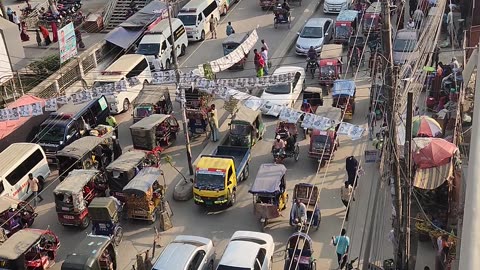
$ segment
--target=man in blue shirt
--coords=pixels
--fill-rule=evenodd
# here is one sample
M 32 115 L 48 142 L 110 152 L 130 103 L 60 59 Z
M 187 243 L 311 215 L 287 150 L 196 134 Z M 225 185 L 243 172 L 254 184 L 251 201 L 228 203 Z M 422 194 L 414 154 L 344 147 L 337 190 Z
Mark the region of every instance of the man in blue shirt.
M 339 265 L 339 269 L 343 269 L 345 265 L 347 260 L 347 256 L 346 255 L 348 251 L 350 243 L 350 240 L 348 236 L 346 236 L 346 230 L 342 228 L 341 234 L 340 236 L 332 237 L 334 247 L 335 246 L 336 246 L 336 250 L 338 263 Z

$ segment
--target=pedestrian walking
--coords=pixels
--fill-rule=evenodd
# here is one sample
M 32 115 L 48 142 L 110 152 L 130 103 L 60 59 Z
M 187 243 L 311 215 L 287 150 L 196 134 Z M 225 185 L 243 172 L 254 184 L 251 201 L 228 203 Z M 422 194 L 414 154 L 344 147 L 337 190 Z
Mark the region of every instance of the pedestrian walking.
M 20 32 L 21 30 L 21 24 L 20 20 L 15 11 L 12 14 L 13 23 L 17 25 L 19 30 Z
M 263 58 L 260 53 L 259 53 L 257 49 L 254 49 L 254 63 L 256 70 L 256 76 L 260 78 L 261 77 L 265 74 L 263 74 L 264 70 L 263 69 L 265 65 L 265 62 Z
M 372 107 L 369 107 L 369 112 L 366 117 L 369 130 L 369 139 L 372 140 L 373 140 L 374 131 L 376 124 L 376 114 L 374 110 L 372 110 Z
M 261 50 L 261 55 L 265 63 L 264 68 L 263 66 L 264 75 L 269 75 L 268 72 L 268 50 L 264 47 L 262 47 Z
M 112 127 L 114 128 L 114 133 L 117 138 L 118 138 L 118 125 L 116 120 L 114 116 L 110 115 L 106 118 L 106 120 L 107 124 Z
M 415 27 L 416 29 L 420 29 L 420 27 L 425 15 L 421 9 L 416 9 L 412 16 L 413 18 L 414 24 L 415 22 Z
M 430 66 L 432 66 L 436 68 L 438 67 L 439 61 L 439 57 L 440 49 L 438 45 L 436 46 L 435 46 L 432 56 L 432 57 L 431 61 Z M 434 64 L 436 65 L 433 65 Z
M 341 235 L 334 237 L 332 237 L 332 242 L 335 247 L 336 247 L 337 259 L 339 267 L 339 269 L 343 269 L 347 261 L 349 247 L 350 245 L 350 240 L 348 236 L 346 236 L 346 230 L 343 228 L 341 231 Z
M 39 180 L 35 177 L 34 178 L 32 173 L 30 173 L 28 174 L 29 180 L 28 178 L 27 194 L 30 188 L 33 194 L 33 203 L 35 208 L 37 205 L 37 198 L 40 199 L 40 202 L 44 200 L 38 192 L 39 190 L 39 184 L 40 184 Z
M 218 119 L 218 114 L 216 109 L 215 104 L 211 104 L 211 106 L 209 112 L 209 123 L 211 130 L 211 138 L 213 142 L 214 142 L 218 141 L 219 133 L 218 126 L 219 128 Z
M 85 44 L 84 44 L 80 30 L 77 27 L 75 30 L 75 34 L 77 46 L 81 49 L 84 49 L 85 48 Z M 132 46 L 132 50 L 134 47 L 136 46 Z M 133 50 L 136 51 L 136 50 L 137 49 Z
M 8 7 L 6 12 L 9 20 L 11 22 L 13 22 L 13 10 L 9 7 Z
M 226 27 L 226 35 L 229 36 L 232 34 L 235 34 L 235 31 L 231 23 L 232 22 L 228 22 L 227 26 Z
M 216 39 L 217 38 L 216 35 L 216 20 L 212 14 L 209 20 L 209 24 L 210 30 L 212 37 L 212 39 Z
M 409 0 L 409 15 L 412 16 L 414 11 L 416 10 L 418 5 L 418 1 L 416 0 Z
M 58 42 L 58 29 L 57 25 L 55 21 L 51 21 L 50 25 L 52 30 L 52 42 L 54 43 Z
M 350 185 L 348 181 L 345 181 L 344 184 L 345 185 L 341 187 L 340 193 L 342 202 L 346 208 L 346 214 L 345 219 L 348 220 L 348 219 L 350 208 L 349 202 L 351 197 L 353 202 L 355 199 L 353 194 L 354 190 L 352 185 Z
M 42 39 L 40 35 L 40 33 L 38 29 L 35 30 L 36 34 L 36 38 L 37 44 L 38 46 L 42 46 Z
M 45 46 L 49 46 L 51 43 L 51 41 L 48 30 L 43 26 L 39 26 L 39 29 L 42 35 L 44 40 L 45 40 Z
M 267 44 L 263 38 L 261 41 L 263 47 L 265 47 L 268 52 L 269 48 Z
M 448 235 L 444 234 L 446 235 L 439 236 L 437 239 L 437 251 L 435 259 L 435 270 L 443 270 L 447 269 L 447 266 L 448 262 L 447 262 L 449 250 L 448 237 Z
M 346 158 L 346 169 L 348 177 L 348 180 L 349 184 L 356 188 L 358 181 L 356 181 L 356 177 L 357 179 L 358 177 L 357 173 L 359 165 L 357 159 L 353 156 L 351 156 Z
M 27 32 L 27 27 L 25 22 L 21 22 L 21 31 L 20 35 L 21 39 L 23 42 L 31 40 L 30 39 L 30 38 Z

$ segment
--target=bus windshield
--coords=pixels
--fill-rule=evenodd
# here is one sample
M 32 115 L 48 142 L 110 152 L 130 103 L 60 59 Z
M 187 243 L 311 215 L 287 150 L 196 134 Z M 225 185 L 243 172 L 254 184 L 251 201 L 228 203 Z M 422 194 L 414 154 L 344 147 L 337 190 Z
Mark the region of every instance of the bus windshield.
M 37 135 L 38 141 L 43 142 L 59 142 L 64 140 L 65 131 L 65 127 L 63 126 L 49 125 L 42 125 L 41 128 L 40 133 Z

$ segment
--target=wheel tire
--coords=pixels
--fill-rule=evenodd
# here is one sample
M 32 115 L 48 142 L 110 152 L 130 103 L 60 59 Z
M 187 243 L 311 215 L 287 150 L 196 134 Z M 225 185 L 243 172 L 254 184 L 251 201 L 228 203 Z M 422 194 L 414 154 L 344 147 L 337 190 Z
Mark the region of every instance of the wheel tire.
M 236 201 L 236 192 L 235 190 L 231 193 L 230 198 L 229 206 L 234 206 L 234 205 Z
M 245 166 L 244 173 L 242 181 L 246 181 L 248 179 L 249 175 L 249 166 L 248 162 Z
M 210 261 L 207 267 L 207 270 L 214 270 L 214 262 L 212 261 Z
M 300 146 L 296 145 L 295 150 L 295 158 L 294 156 L 296 162 L 297 161 L 299 160 L 299 147 Z
M 262 232 L 265 232 L 266 231 L 266 227 L 268 223 L 268 219 L 264 218 L 266 219 L 262 222 L 261 227 L 262 225 Z
M 123 112 L 125 112 L 129 111 L 130 107 L 130 103 L 128 99 L 124 99 L 123 104 Z
M 118 226 L 114 233 L 114 243 L 117 247 L 120 244 L 123 238 L 123 228 L 120 226 Z
M 86 229 L 90 224 L 90 219 L 87 215 L 82 222 L 80 226 L 81 229 Z
M 204 41 L 205 39 L 205 32 L 203 29 L 201 33 L 200 41 Z
M 183 44 L 182 43 L 180 56 L 184 56 L 186 53 L 186 46 Z

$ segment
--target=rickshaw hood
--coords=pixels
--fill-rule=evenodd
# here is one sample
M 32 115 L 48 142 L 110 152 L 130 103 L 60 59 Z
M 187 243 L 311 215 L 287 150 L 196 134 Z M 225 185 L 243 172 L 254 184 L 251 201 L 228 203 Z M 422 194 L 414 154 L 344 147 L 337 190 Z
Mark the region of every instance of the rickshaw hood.
M 68 175 L 54 190 L 54 193 L 68 193 L 73 194 L 82 192 L 83 188 L 88 182 L 92 180 L 93 177 L 100 173 L 98 170 L 72 170 Z
M 0 213 L 2 213 L 12 208 L 17 208 L 17 207 L 20 202 L 20 201 L 11 197 L 7 196 L 3 196 L 1 197 L 0 198 Z
M 10 260 L 15 260 L 19 258 L 28 249 L 40 240 L 41 236 L 47 232 L 49 232 L 48 230 L 32 229 L 22 229 L 8 238 L 2 245 L 0 251 L 0 258 Z
M 260 167 L 255 180 L 249 191 L 249 192 L 253 194 L 258 193 L 275 193 L 280 192 L 280 186 L 282 182 L 282 179 L 286 173 L 287 169 L 283 164 L 262 164 Z

